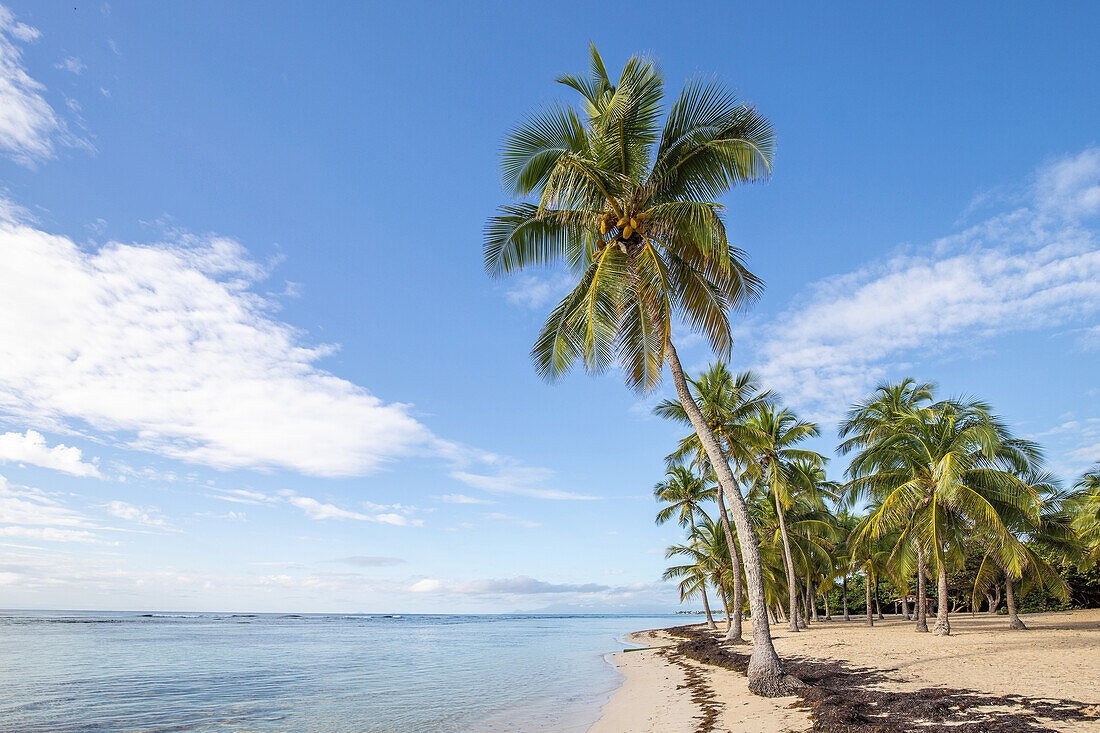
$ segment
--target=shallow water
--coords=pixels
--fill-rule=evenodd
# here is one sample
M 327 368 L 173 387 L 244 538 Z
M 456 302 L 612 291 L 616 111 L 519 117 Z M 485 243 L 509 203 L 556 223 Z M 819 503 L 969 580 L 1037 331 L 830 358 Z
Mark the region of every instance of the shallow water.
M 629 631 L 684 623 L 684 616 L 473 616 L 407 615 L 155 614 L 88 612 L 0 612 L 0 729 L 7 731 L 470 731 L 585 731 L 621 679 L 603 656 L 628 646 L 622 639 Z

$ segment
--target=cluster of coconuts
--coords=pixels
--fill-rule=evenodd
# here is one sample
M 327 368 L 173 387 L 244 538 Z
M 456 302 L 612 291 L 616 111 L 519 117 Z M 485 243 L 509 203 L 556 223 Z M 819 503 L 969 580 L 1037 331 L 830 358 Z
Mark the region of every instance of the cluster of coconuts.
M 623 242 L 628 242 L 636 232 L 641 233 L 649 214 L 642 212 L 634 214 L 624 214 L 618 218 L 614 212 L 607 212 L 601 221 L 600 226 L 601 235 L 605 236 L 613 229 L 617 228 L 619 232 L 615 238 Z

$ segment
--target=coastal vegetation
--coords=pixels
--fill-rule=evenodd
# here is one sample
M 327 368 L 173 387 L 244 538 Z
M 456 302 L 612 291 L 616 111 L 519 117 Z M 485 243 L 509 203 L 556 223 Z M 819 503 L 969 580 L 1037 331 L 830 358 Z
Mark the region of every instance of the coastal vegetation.
M 1003 591 L 1009 628 L 1021 629 L 1020 608 L 1041 596 L 1059 604 L 1095 602 L 1097 561 L 1100 557 L 1100 466 L 1068 491 L 1045 471 L 1039 446 L 1016 437 L 983 401 L 936 397 L 934 385 L 909 379 L 883 386 L 851 409 L 840 425 L 837 453 L 851 458 L 842 482 L 828 480 L 827 457 L 806 447 L 822 427 L 801 418 L 749 372 L 730 373 L 731 312 L 746 308 L 759 296 L 763 283 L 744 266 L 744 253 L 729 242 L 719 199 L 733 187 L 766 181 L 771 173 L 775 141 L 769 120 L 715 80 L 690 80 L 666 111 L 664 82 L 654 61 L 632 56 L 614 81 L 593 45 L 588 76 L 565 75 L 556 80 L 581 96 L 581 106 L 554 105 L 535 111 L 506 136 L 502 151 L 502 177 L 515 202 L 501 206 L 485 226 L 484 265 L 490 277 L 503 277 L 529 267 L 565 266 L 574 284 L 543 324 L 531 352 L 537 373 L 552 382 L 578 363 L 592 375 L 616 369 L 630 388 L 642 394 L 659 386 L 667 362 L 677 396 L 656 406 L 655 414 L 690 429 L 667 456 L 667 472 L 655 488 L 659 523 L 674 521 L 684 529 L 685 540 L 668 548 L 666 578 L 678 581 L 682 599 L 700 599 L 710 627 L 716 628 L 710 598 L 720 599 L 728 620 L 726 641 L 742 644 L 742 615 L 752 618 L 752 647 L 746 670 L 750 690 L 767 697 L 787 694 L 803 685 L 786 671 L 773 646 L 771 624 L 785 623 L 792 633 L 859 612 L 869 627 L 894 607 L 924 633 L 931 600 L 936 617 L 933 634 L 951 635 L 950 615 L 964 610 L 997 612 Z M 685 374 L 672 336 L 681 325 L 703 336 L 719 361 L 694 378 Z
M 814 624 L 849 618 L 852 609 L 870 626 L 883 617 L 883 607 L 914 622 L 914 632 L 928 632 L 927 613 L 932 606 L 936 619 L 932 634 L 951 635 L 951 613 L 1005 613 L 1007 629 L 1025 630 L 1020 612 L 1069 609 L 1100 605 L 1100 537 L 1096 534 L 1100 494 L 1097 468 L 1090 469 L 1067 491 L 1043 466 L 1043 455 L 1037 444 L 1015 436 L 985 402 L 935 396 L 935 385 L 908 379 L 885 385 L 851 408 L 839 427 L 838 454 L 852 456 L 843 482 L 826 481 L 823 455 L 793 447 L 804 437 L 818 434 L 817 425 L 801 420 L 766 391 L 752 414 L 721 418 L 713 408 L 713 391 L 699 388 L 716 382 L 757 384 L 750 372 L 733 377 L 720 362 L 689 382 L 718 435 L 738 435 L 738 480 L 745 489 L 761 558 L 769 614 L 774 621 L 786 621 L 793 633 Z M 688 435 L 666 459 L 679 481 L 696 485 L 692 530 L 669 553 L 692 555 L 694 566 L 707 569 L 684 599 L 704 593 L 706 581 L 724 598 L 732 593 L 732 568 L 726 548 L 714 548 L 706 500 L 715 496 L 713 475 L 697 461 L 686 471 L 684 461 L 694 437 Z M 683 422 L 666 402 L 653 410 L 657 415 Z

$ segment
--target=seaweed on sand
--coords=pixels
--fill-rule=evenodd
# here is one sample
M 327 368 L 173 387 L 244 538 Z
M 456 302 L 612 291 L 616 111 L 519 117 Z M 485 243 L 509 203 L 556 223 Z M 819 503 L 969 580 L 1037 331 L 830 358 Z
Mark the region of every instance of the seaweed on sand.
M 807 683 L 791 706 L 810 710 L 814 731 L 834 733 L 898 733 L 915 730 L 937 733 L 1026 733 L 1051 730 L 1047 721 L 1098 722 L 1100 706 L 1069 700 L 1037 699 L 1016 695 L 993 695 L 965 689 L 928 688 L 912 691 L 891 691 L 869 688 L 873 683 L 894 680 L 889 671 L 796 657 L 784 660 L 787 671 Z M 672 635 L 683 639 L 669 658 L 681 656 L 745 674 L 750 656 L 732 650 L 707 631 L 686 626 L 666 630 Z M 712 692 L 701 679 L 692 686 L 693 696 L 711 694 L 706 705 L 701 705 L 704 712 L 698 731 L 712 731 L 718 714 Z

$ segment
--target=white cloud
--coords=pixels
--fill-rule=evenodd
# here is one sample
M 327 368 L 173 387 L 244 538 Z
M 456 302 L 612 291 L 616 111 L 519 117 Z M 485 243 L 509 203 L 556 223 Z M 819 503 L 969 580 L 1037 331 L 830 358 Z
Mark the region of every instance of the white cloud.
M 12 462 L 29 464 L 51 469 L 78 476 L 101 477 L 97 466 L 92 463 L 83 462 L 81 449 L 60 444 L 52 447 L 48 446 L 43 435 L 33 430 L 29 430 L 24 434 L 14 432 L 0 433 L 0 463 Z
M 257 505 L 278 503 L 278 499 L 259 492 L 240 489 L 215 489 L 218 493 L 206 495 L 213 498 L 234 503 Z
M 396 506 L 399 511 L 384 511 L 380 513 L 370 514 L 344 509 L 332 504 L 321 502 L 313 498 L 294 494 L 290 492 L 284 492 L 285 501 L 302 510 L 308 518 L 316 520 L 350 520 L 376 522 L 400 526 L 423 526 L 423 520 L 417 519 L 411 519 L 404 513 L 397 513 L 407 508 Z
M 635 584 L 623 586 L 611 586 L 594 583 L 552 583 L 525 576 L 517 576 L 513 578 L 460 581 L 425 578 L 417 581 L 408 586 L 409 592 L 429 594 L 500 595 L 508 596 L 572 594 L 583 595 L 627 595 L 656 588 L 649 584 Z
M 552 478 L 553 473 L 550 469 L 509 465 L 504 465 L 494 474 L 487 475 L 458 470 L 450 472 L 451 477 L 472 487 L 493 493 L 501 493 L 512 494 L 534 498 L 556 500 L 594 500 L 599 497 L 584 495 L 539 486 Z
M 156 514 L 160 512 L 155 508 L 145 508 L 136 506 L 122 501 L 116 500 L 109 502 L 106 506 L 108 513 L 118 518 L 144 525 L 154 527 L 167 527 L 167 522 Z
M 70 56 L 55 64 L 56 69 L 67 71 L 76 75 L 81 75 L 86 68 L 86 65 L 79 58 Z
M 0 536 L 57 542 L 70 542 L 99 543 L 100 541 L 94 533 L 84 530 L 59 529 L 51 527 L 40 528 L 20 527 L 0 527 Z
M 1100 310 L 1100 252 L 1096 232 L 1081 218 L 1100 211 L 1100 147 L 1053 163 L 1038 171 L 1027 206 L 991 218 L 959 234 L 941 239 L 925 249 L 903 253 L 850 274 L 832 277 L 814 284 L 806 298 L 769 323 L 753 322 L 743 329 L 742 339 L 764 334 L 754 345 L 758 369 L 764 381 L 817 420 L 830 421 L 838 417 L 837 411 L 862 395 L 887 374 L 931 353 L 963 354 L 995 337 L 1011 333 L 1094 322 Z
M 332 348 L 302 344 L 300 333 L 269 315 L 265 300 L 249 289 L 265 273 L 235 241 L 213 238 L 198 241 L 185 236 L 175 243 L 152 246 L 112 244 L 87 254 L 71 241 L 25 225 L 0 225 L 0 246 L 6 257 L 0 273 L 0 408 L 47 427 L 62 427 L 82 420 L 97 430 L 123 435 L 130 445 L 171 457 L 221 468 L 287 468 L 308 474 L 327 476 L 361 475 L 398 456 L 441 450 L 431 432 L 410 416 L 406 405 L 384 402 L 368 392 L 315 366 Z
M 39 489 L 11 485 L 4 476 L 0 476 L 0 525 L 18 525 L 14 526 L 0 526 L 0 537 L 10 537 L 58 542 L 101 543 L 94 531 L 96 525 L 79 513 L 66 507 L 60 502 Z
M 17 43 L 33 42 L 41 35 L 37 29 L 16 21 L 11 11 L 0 5 L 0 150 L 22 165 L 32 166 L 38 161 L 54 157 L 56 145 L 91 147 L 86 143 L 69 134 L 63 121 L 43 96 L 45 87 L 29 75 L 23 64 L 21 50 Z
M 498 503 L 492 500 L 477 498 L 458 493 L 441 495 L 439 499 L 445 503 L 460 504 L 476 504 L 481 505 Z

